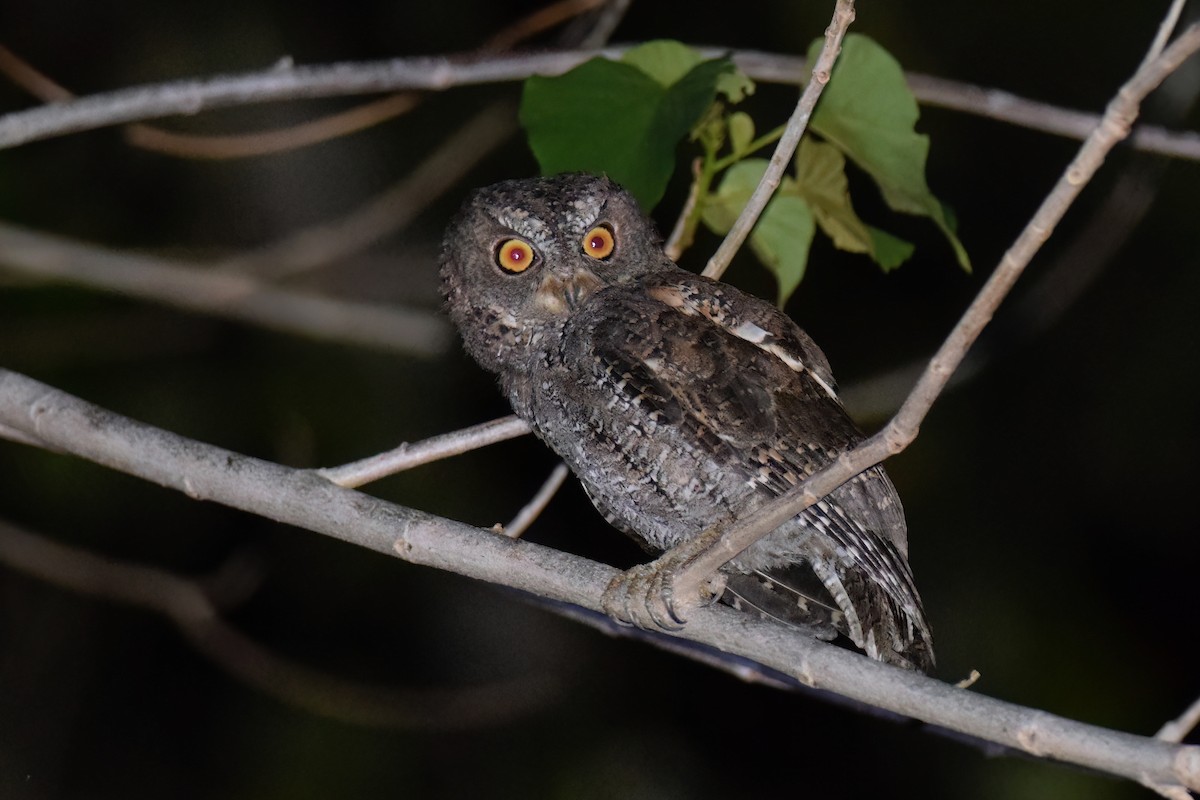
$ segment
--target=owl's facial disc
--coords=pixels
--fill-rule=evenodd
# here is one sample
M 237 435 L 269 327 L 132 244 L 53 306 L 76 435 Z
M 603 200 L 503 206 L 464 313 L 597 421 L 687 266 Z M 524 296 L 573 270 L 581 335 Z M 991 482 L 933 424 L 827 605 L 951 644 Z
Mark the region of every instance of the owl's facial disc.
M 534 295 L 534 302 L 542 310 L 552 315 L 563 315 L 576 309 L 586 298 L 603 285 L 598 277 L 586 268 L 578 267 L 565 276 L 550 270 L 546 271 Z

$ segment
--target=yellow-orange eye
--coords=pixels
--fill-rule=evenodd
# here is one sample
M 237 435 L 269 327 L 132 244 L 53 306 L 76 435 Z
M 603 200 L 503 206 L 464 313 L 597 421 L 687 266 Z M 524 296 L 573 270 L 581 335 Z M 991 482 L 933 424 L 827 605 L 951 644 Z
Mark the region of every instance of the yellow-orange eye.
M 596 259 L 605 259 L 612 254 L 615 244 L 612 231 L 607 226 L 597 226 L 590 230 L 583 239 L 583 249 L 586 254 Z
M 504 241 L 496 251 L 496 262 L 500 268 L 509 273 L 516 274 L 523 272 L 533 264 L 535 255 L 531 246 L 523 240 L 513 238 Z

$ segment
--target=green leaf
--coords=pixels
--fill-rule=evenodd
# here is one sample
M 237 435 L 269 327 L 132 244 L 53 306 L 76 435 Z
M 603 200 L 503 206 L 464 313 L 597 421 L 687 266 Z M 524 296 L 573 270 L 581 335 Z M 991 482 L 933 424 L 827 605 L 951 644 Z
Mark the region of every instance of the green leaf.
M 665 88 L 672 86 L 703 60 L 699 53 L 677 41 L 671 40 L 654 40 L 630 49 L 621 57 L 620 61 L 635 67 L 656 81 Z
M 653 62 L 656 78 L 630 63 L 593 59 L 558 77 L 530 77 L 525 83 L 519 116 L 543 175 L 574 170 L 605 174 L 626 187 L 648 211 L 659 201 L 675 165 L 675 147 L 713 102 L 719 77 L 734 68 L 727 59 L 698 62 L 668 86 L 660 82 L 678 70 L 678 64 L 667 57 L 676 48 L 658 48 L 656 58 L 636 57 L 642 63 Z
M 629 50 L 622 56 L 621 61 L 637 67 L 666 87 L 673 85 L 689 71 L 702 62 L 703 58 L 699 52 L 675 40 L 655 40 Z M 753 94 L 756 87 L 753 81 L 738 69 L 732 66 L 717 79 L 716 90 L 730 102 L 736 104 L 749 95 Z
M 839 148 L 875 180 L 889 206 L 898 211 L 926 216 L 936 223 L 952 246 L 962 268 L 970 270 L 969 258 L 940 202 L 929 189 L 924 175 L 929 145 L 928 137 L 915 132 L 914 127 L 919 115 L 917 104 L 904 79 L 901 68 L 892 56 L 868 37 L 851 33 L 845 40 L 830 81 L 811 120 L 812 128 Z M 809 49 L 809 59 L 815 59 L 823 41 L 819 39 Z
M 872 241 L 872 257 L 885 273 L 892 271 L 910 258 L 914 250 L 914 245 L 909 242 L 877 228 L 868 226 Z
M 733 154 L 740 154 L 746 151 L 747 147 L 754 140 L 755 128 L 753 120 L 748 114 L 739 111 L 730 115 L 727 122 L 731 150 Z
M 719 77 L 716 84 L 717 92 L 722 95 L 732 104 L 736 104 L 742 101 L 745 97 L 753 94 L 756 87 L 755 83 L 739 69 L 735 67 Z
M 689 132 L 689 139 L 700 143 L 707 153 L 717 153 L 726 139 L 726 121 L 722 105 L 718 102 L 713 102 Z
M 778 302 L 781 307 L 796 289 L 804 275 L 810 246 L 815 232 L 813 214 L 807 202 L 797 194 L 794 182 L 786 179 L 780 192 L 769 202 L 749 238 L 750 249 L 775 276 L 778 286 Z M 768 162 L 763 159 L 746 159 L 732 166 L 724 175 L 718 190 L 707 197 L 701 217 L 708 227 L 718 234 L 727 233 L 746 203 L 762 176 Z
M 817 222 L 838 248 L 849 252 L 868 253 L 872 251 L 871 237 L 866 225 L 856 214 L 851 203 L 845 171 L 845 158 L 835 146 L 806 137 L 801 140 L 796 157 L 796 183 L 798 192 L 807 200 L 813 211 Z
M 702 219 L 707 226 L 716 233 L 722 235 L 728 232 L 761 179 L 768 163 L 765 159 L 751 158 L 736 163 L 725 172 L 717 191 L 709 194 L 704 203 L 702 211 Z
M 845 173 L 845 158 L 837 148 L 806 136 L 801 142 L 796 157 L 796 190 L 809 204 L 820 227 L 833 241 L 837 248 L 851 252 L 867 253 L 886 273 L 894 269 L 910 257 L 914 248 L 910 243 L 865 224 L 853 209 Z
M 785 195 L 777 195 L 768 204 L 749 238 L 751 249 L 776 277 L 778 288 L 777 304 L 782 307 L 798 286 L 804 276 L 810 246 L 815 233 L 815 225 L 812 212 L 808 204 L 800 197 Z

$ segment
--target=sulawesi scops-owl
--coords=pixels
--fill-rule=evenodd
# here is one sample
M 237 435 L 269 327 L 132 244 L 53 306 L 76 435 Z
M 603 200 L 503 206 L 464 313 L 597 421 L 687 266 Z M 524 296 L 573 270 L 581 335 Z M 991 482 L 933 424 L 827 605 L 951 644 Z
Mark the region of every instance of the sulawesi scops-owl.
M 441 272 L 448 308 L 469 353 L 486 369 L 495 373 L 514 410 L 570 467 L 608 522 L 658 553 L 711 527 L 727 524 L 779 495 L 864 438 L 840 404 L 826 357 L 805 332 L 772 305 L 728 285 L 684 272 L 662 253 L 659 236 L 630 194 L 606 178 L 570 174 L 500 183 L 473 193 L 445 236 Z M 841 633 L 876 659 L 929 672 L 933 665 L 932 637 L 907 561 L 907 529 L 900 501 L 882 466 L 858 475 L 727 563 L 724 601 L 832 636 Z

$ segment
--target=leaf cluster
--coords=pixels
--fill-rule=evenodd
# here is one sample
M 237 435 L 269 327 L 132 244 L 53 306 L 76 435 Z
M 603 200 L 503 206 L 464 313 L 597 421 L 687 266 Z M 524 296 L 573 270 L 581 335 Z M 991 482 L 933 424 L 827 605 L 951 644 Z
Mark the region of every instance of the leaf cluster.
M 520 114 L 532 150 L 544 175 L 577 170 L 607 175 L 626 187 L 648 211 L 660 201 L 677 164 L 676 151 L 685 139 L 701 149 L 694 168 L 694 206 L 687 211 L 679 246 L 689 246 L 700 223 L 719 234 L 727 233 L 764 173 L 768 161 L 756 154 L 781 137 L 783 125 L 757 137 L 755 120 L 735 107 L 756 88 L 728 59 L 703 59 L 699 53 L 676 41 L 653 41 L 627 51 L 618 62 L 597 57 L 558 77 L 532 77 L 525 83 Z M 920 112 L 897 61 L 869 37 L 849 35 L 791 168 L 749 237 L 750 249 L 777 279 L 779 304 L 784 304 L 803 279 L 813 238 L 819 229 L 840 249 L 867 255 L 886 272 L 898 267 L 912 255 L 914 245 L 862 220 L 853 208 L 846 171 L 848 159 L 873 179 L 892 210 L 928 217 L 945 234 L 962 268 L 970 270 L 969 258 L 954 230 L 951 214 L 929 189 L 924 174 L 930 139 L 914 130 Z M 818 38 L 809 49 L 810 64 L 822 45 Z

